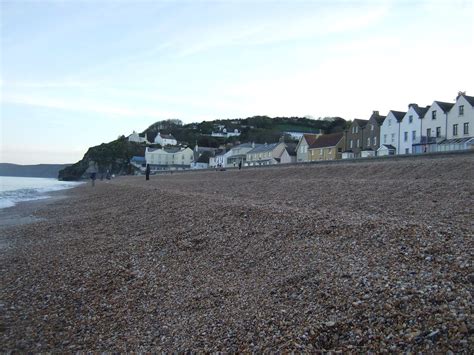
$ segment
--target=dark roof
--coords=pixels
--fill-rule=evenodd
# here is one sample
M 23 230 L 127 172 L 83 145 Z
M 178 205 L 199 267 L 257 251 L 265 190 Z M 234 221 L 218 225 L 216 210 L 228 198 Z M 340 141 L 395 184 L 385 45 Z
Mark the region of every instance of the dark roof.
M 172 147 L 168 148 L 164 148 L 163 150 L 168 153 L 175 153 L 181 151 L 181 148 L 179 147 Z
M 353 123 L 357 123 L 358 126 L 362 128 L 364 128 L 367 124 L 369 120 L 355 119 L 354 118 Z
M 209 163 L 209 160 L 212 155 L 212 152 L 208 151 L 206 151 L 201 154 L 201 155 L 197 160 L 196 162 L 201 163 Z
M 421 119 L 422 118 L 423 118 L 426 113 L 429 109 L 430 107 L 429 105 L 425 107 L 421 107 L 416 104 L 411 104 L 410 107 L 412 107 Z
M 343 132 L 338 132 L 340 133 L 335 133 L 322 135 L 318 137 L 314 143 L 309 147 L 310 149 L 317 148 L 329 147 L 336 146 L 343 137 Z
M 253 149 L 246 153 L 248 154 L 264 152 L 271 151 L 277 147 L 280 143 L 272 143 L 270 144 L 264 144 L 257 146 L 256 144 L 255 147 Z
M 397 120 L 398 121 L 400 122 L 403 118 L 405 116 L 406 112 L 405 112 L 390 110 L 390 112 L 394 115 Z
M 445 113 L 449 111 L 454 105 L 453 103 L 449 103 L 445 102 L 435 101 L 438 105 Z
M 375 120 L 378 125 L 382 125 L 384 120 L 385 120 L 386 116 L 383 116 L 379 114 L 379 111 L 373 111 L 373 112 L 370 118 L 369 117 L 369 121 L 371 120 Z
M 465 94 L 460 95 L 463 96 L 471 105 L 472 106 L 474 107 L 474 97 L 465 95 Z
M 396 148 L 394 146 L 386 144 L 382 144 L 380 148 L 379 149 L 383 146 L 387 148 L 392 150 L 396 150 Z
M 297 144 L 293 143 L 285 143 L 286 145 L 286 149 L 289 155 L 292 156 L 296 156 L 296 150 Z
M 317 138 L 317 135 L 315 134 L 304 134 L 303 136 L 309 146 L 314 143 L 314 142 Z
M 146 161 L 145 158 L 146 157 L 138 156 L 133 156 L 131 159 L 131 161 L 138 162 L 144 162 Z
M 174 135 L 169 134 L 165 134 L 159 133 L 161 137 L 161 138 L 166 139 L 176 139 L 172 136 Z

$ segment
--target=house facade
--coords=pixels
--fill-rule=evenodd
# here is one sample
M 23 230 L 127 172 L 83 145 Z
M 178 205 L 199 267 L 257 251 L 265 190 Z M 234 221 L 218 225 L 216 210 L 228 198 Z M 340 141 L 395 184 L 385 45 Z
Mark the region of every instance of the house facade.
M 170 134 L 164 134 L 160 132 L 158 132 L 156 137 L 155 138 L 154 142 L 155 144 L 159 144 L 163 147 L 168 146 L 173 146 L 177 145 L 177 140 Z
M 253 149 L 257 146 L 260 146 L 253 143 L 244 143 L 231 148 L 229 152 L 230 153 L 226 158 L 226 166 L 231 167 L 236 167 L 241 163 L 243 167 L 244 166 L 246 162 L 247 157 L 247 153 Z
M 145 151 L 145 156 L 146 164 L 150 164 L 152 170 L 166 170 L 189 169 L 193 161 L 194 155 L 193 151 L 189 148 L 165 148 L 159 149 L 151 148 L 147 147 Z
M 283 153 L 286 147 L 285 143 L 279 142 L 280 143 L 263 144 L 256 146 L 251 150 L 247 152 L 246 161 L 246 166 L 254 166 L 269 165 L 278 164 Z
M 319 135 L 317 134 L 303 134 L 303 135 L 299 141 L 297 146 L 296 149 L 296 161 L 299 162 L 305 162 L 309 161 L 309 157 L 308 152 L 309 146 L 314 143 L 314 142 Z
M 145 133 L 141 134 L 140 134 L 135 131 L 133 131 L 133 133 L 128 136 L 128 140 L 131 142 L 142 143 L 149 143 L 148 141 Z
M 345 134 L 342 132 L 336 133 L 322 135 L 318 137 L 315 141 L 309 148 L 309 153 L 310 161 L 331 160 L 342 159 L 342 153 L 345 148 Z
M 406 112 L 391 110 L 387 115 L 381 127 L 380 132 L 380 147 L 383 145 L 391 145 L 395 150 L 395 154 L 399 154 L 400 140 L 400 123 L 404 116 L 405 116 Z
M 364 142 L 364 130 L 369 120 L 354 119 L 349 129 L 345 131 L 345 151 L 344 158 L 351 158 L 360 157 Z
M 384 121 L 386 116 L 380 115 L 378 110 L 373 112 L 366 125 L 363 129 L 362 148 L 361 153 L 361 157 L 368 157 L 375 156 L 378 149 L 380 145 L 380 128 Z
M 437 144 L 446 139 L 446 135 L 448 123 L 448 116 L 449 112 L 454 105 L 453 103 L 449 103 L 438 101 L 434 101 L 425 114 L 423 118 L 421 118 L 421 134 L 419 139 L 413 145 L 412 149 L 414 153 L 437 152 Z
M 468 96 L 462 93 L 459 93 L 455 103 L 449 112 L 448 117 L 448 126 L 446 138 L 449 139 L 458 139 L 465 138 L 474 137 L 474 97 Z
M 416 103 L 408 104 L 408 110 L 400 122 L 400 141 L 399 154 L 413 154 L 413 145 L 418 143 L 421 141 L 422 131 L 421 132 L 422 124 L 422 120 L 429 109 L 430 106 L 422 107 L 418 106 Z

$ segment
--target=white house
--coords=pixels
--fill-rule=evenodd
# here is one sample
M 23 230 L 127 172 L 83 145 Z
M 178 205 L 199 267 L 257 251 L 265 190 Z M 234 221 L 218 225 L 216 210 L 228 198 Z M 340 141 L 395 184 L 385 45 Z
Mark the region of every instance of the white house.
M 391 110 L 387 115 L 380 128 L 380 148 L 383 145 L 391 145 L 395 150 L 395 154 L 399 154 L 400 138 L 400 123 L 404 116 L 405 116 L 406 112 L 397 111 Z
M 377 152 L 377 156 L 383 156 L 394 155 L 396 151 L 396 149 L 394 146 L 387 144 L 383 144 L 378 148 Z
M 213 132 L 212 131 L 211 136 L 216 137 L 223 137 L 227 138 L 235 136 L 240 136 L 241 132 L 237 129 L 232 130 L 234 131 L 227 131 L 227 129 L 225 128 L 221 128 L 224 126 L 218 126 L 219 129 L 221 129 L 217 132 Z
M 449 112 L 448 117 L 448 127 L 446 137 L 448 139 L 458 139 L 463 138 L 474 137 L 474 97 L 468 96 L 463 93 L 459 93 L 455 103 Z
M 420 140 L 413 145 L 413 152 L 416 153 L 433 152 L 437 151 L 437 144 L 446 138 L 447 127 L 448 123 L 448 113 L 454 105 L 453 103 L 449 103 L 438 101 L 434 101 L 425 114 L 423 118 L 421 118 L 421 131 Z
M 225 166 L 231 167 L 233 166 L 234 167 L 238 166 L 239 162 L 241 162 L 244 166 L 246 162 L 247 152 L 248 152 L 253 149 L 257 146 L 259 146 L 254 143 L 245 143 L 233 147 L 231 148 L 227 157 L 226 156 L 226 161 Z
M 128 136 L 128 140 L 131 142 L 142 143 L 149 143 L 148 141 L 145 133 L 141 134 L 139 134 L 135 131 L 133 131 L 133 133 Z
M 413 153 L 412 145 L 414 144 L 420 143 L 422 134 L 421 129 L 422 119 L 425 115 L 429 108 L 429 106 L 421 107 L 414 103 L 408 105 L 408 110 L 402 119 L 400 123 L 400 141 L 399 154 L 409 154 Z
M 297 146 L 296 147 L 296 161 L 299 162 L 305 162 L 309 161 L 308 148 L 320 135 L 318 134 L 304 134 L 299 141 Z
M 166 148 L 158 149 L 146 147 L 145 156 L 146 164 L 150 164 L 152 170 L 166 170 L 189 169 L 193 160 L 194 155 L 193 151 L 189 148 Z
M 154 143 L 156 144 L 160 144 L 162 147 L 167 146 L 173 146 L 177 145 L 177 141 L 170 133 L 169 135 L 158 132 L 156 137 L 155 138 Z

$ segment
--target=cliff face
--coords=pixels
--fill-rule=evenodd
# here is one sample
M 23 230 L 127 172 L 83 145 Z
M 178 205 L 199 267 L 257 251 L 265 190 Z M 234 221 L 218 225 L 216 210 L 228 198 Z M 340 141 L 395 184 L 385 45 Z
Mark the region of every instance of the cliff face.
M 83 158 L 78 162 L 59 171 L 58 176 L 58 180 L 69 181 L 74 181 L 89 177 L 89 173 L 93 170 L 99 174 L 109 172 L 117 175 L 130 173 L 131 167 L 129 161 L 134 155 L 143 156 L 145 151 L 145 146 L 134 142 L 129 142 L 124 136 L 118 139 L 109 143 L 104 143 L 98 146 L 89 148 Z

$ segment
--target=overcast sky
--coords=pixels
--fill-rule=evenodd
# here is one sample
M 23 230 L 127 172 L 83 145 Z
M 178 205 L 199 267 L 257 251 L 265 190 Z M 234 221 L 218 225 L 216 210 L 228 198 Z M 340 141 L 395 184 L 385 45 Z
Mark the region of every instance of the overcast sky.
M 474 0 L 418 1 L 297 1 L 236 0 L 230 1 L 126 1 L 74 0 L 53 1 L 1 0 L 1 74 L 1 161 L 23 164 L 44 163 L 73 163 L 81 158 L 88 147 L 115 139 L 120 135 L 143 130 L 158 120 L 176 118 L 189 122 L 260 115 L 281 116 L 340 116 L 346 119 L 368 118 L 374 109 L 386 114 L 389 109 L 405 110 L 412 101 L 424 106 L 435 100 L 453 102 L 459 89 L 474 96 Z

